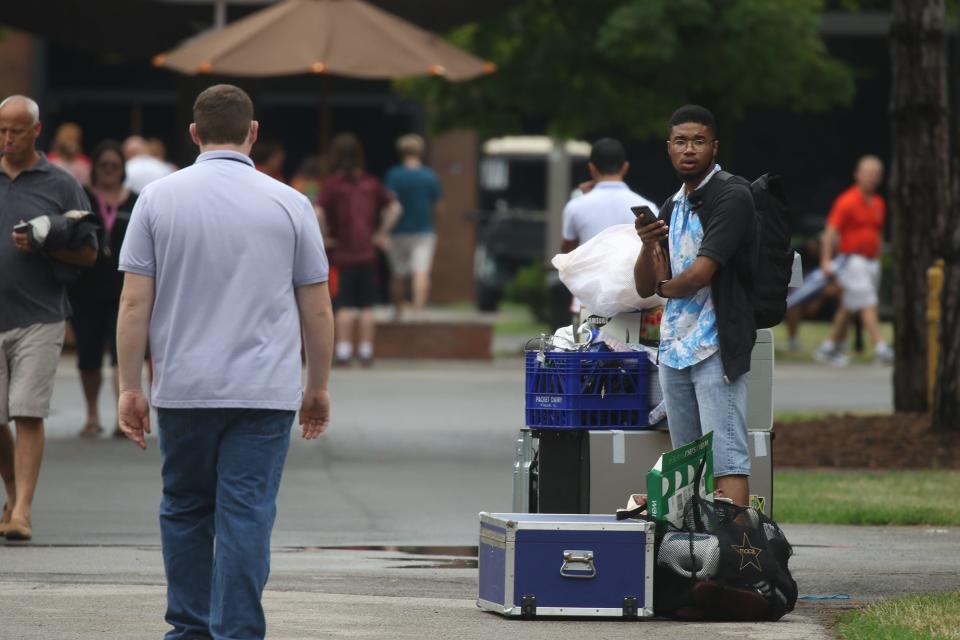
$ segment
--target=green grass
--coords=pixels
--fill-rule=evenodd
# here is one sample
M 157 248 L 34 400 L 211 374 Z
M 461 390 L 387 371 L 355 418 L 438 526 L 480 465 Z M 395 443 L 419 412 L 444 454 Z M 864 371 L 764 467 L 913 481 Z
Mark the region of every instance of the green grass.
M 538 337 L 543 333 L 552 334 L 547 324 L 537 323 L 532 321 L 514 320 L 497 321 L 494 326 L 494 335 L 525 336 L 532 338 Z
M 778 522 L 789 523 L 845 524 L 862 525 L 919 525 L 960 526 L 960 494 L 954 489 L 960 485 L 960 471 L 936 470 L 902 471 L 798 471 L 779 471 L 775 475 L 775 516 Z
M 830 324 L 826 322 L 806 321 L 799 326 L 798 335 L 800 346 L 798 351 L 792 352 L 787 349 L 789 343 L 787 326 L 785 322 L 773 328 L 777 360 L 791 362 L 813 362 L 812 353 L 829 334 L 830 330 Z M 861 355 L 853 352 L 853 330 L 852 326 L 848 335 L 850 348 L 851 362 L 856 363 L 868 363 L 872 361 L 873 351 L 868 335 L 864 335 L 864 351 Z M 892 344 L 893 328 L 891 323 L 881 323 L 880 328 L 881 334 L 888 344 Z
M 787 411 L 774 413 L 774 422 L 789 423 L 813 420 L 825 418 L 830 413 L 822 411 Z
M 525 305 L 509 302 L 503 302 L 500 306 L 494 326 L 494 335 L 507 336 L 525 336 L 529 338 L 539 337 L 543 333 L 553 333 L 547 324 L 537 322 Z
M 960 591 L 951 593 L 916 595 L 872 604 L 863 609 L 846 613 L 839 619 L 837 631 L 843 640 L 960 640 Z
M 868 410 L 862 411 L 805 411 L 801 410 L 799 411 L 789 411 L 779 412 L 774 414 L 774 422 L 789 423 L 818 420 L 839 415 L 880 415 L 881 412 Z
M 525 336 L 529 338 L 539 337 L 541 333 L 554 333 L 547 324 L 537 322 L 526 305 L 508 301 L 503 301 L 499 306 L 493 322 L 493 329 L 494 335 L 503 336 Z M 475 304 L 471 302 L 459 302 L 442 305 L 436 308 L 447 311 L 460 313 L 476 311 Z

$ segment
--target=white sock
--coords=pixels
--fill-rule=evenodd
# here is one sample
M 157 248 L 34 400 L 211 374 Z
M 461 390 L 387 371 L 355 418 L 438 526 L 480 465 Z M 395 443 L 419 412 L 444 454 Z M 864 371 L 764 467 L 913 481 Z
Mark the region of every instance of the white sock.
M 825 339 L 821 344 L 820 349 L 823 351 L 831 351 L 835 350 L 836 346 L 835 342 L 830 339 Z
M 358 346 L 358 356 L 363 359 L 369 359 L 373 357 L 373 344 L 370 342 L 361 342 Z
M 881 340 L 877 342 L 874 348 L 874 352 L 885 352 L 890 350 L 890 349 L 886 342 Z
M 344 341 L 338 341 L 335 346 L 335 350 L 337 359 L 342 360 L 349 360 L 352 356 L 352 343 Z

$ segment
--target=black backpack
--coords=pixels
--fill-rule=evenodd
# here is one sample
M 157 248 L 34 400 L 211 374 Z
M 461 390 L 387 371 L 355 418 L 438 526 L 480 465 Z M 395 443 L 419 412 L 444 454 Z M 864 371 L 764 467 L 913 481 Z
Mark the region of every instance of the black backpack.
M 758 261 L 753 275 L 754 313 L 756 328 L 768 328 L 779 324 L 785 316 L 788 284 L 791 279 L 793 260 L 788 206 L 782 180 L 779 176 L 764 174 L 750 185 L 757 215 L 758 231 L 757 239 Z M 713 177 L 725 182 L 736 177 L 730 172 L 720 171 Z M 664 203 L 665 207 L 674 200 L 672 196 Z
M 788 284 L 791 278 L 794 252 L 791 245 L 788 207 L 782 179 L 778 176 L 765 174 L 750 184 L 758 219 L 758 263 L 754 275 L 754 316 L 757 328 L 768 328 L 779 324 L 785 316 Z

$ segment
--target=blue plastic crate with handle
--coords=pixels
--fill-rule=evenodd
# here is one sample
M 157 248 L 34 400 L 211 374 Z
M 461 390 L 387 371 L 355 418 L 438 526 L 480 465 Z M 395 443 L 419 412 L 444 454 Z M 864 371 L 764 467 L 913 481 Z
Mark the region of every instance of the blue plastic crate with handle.
M 548 429 L 648 429 L 649 401 L 649 365 L 647 355 L 641 352 L 554 352 L 526 351 L 525 400 L 526 425 L 531 428 Z

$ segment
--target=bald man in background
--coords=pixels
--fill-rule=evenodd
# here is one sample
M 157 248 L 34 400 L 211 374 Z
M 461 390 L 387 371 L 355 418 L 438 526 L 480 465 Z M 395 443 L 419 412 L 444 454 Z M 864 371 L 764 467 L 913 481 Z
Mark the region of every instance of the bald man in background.
M 842 303 L 835 316 L 831 332 L 814 354 L 816 360 L 836 366 L 846 366 L 849 362 L 845 341 L 847 326 L 852 315 L 857 314 L 874 347 L 874 359 L 877 364 L 890 364 L 893 360 L 893 350 L 886 343 L 880 333 L 877 309 L 881 269 L 879 258 L 886 215 L 884 198 L 877 192 L 883 179 L 884 165 L 875 155 L 865 155 L 859 159 L 854 174 L 855 184 L 837 197 L 828 216 L 826 227 L 821 240 L 821 269 L 828 278 L 836 277 L 842 291 Z M 835 253 L 847 257 L 843 267 L 835 274 L 833 264 Z
M 0 217 L 0 352 L 0 470 L 7 496 L 0 522 L 0 534 L 11 540 L 30 540 L 32 536 L 32 505 L 44 447 L 44 419 L 48 415 L 56 370 L 63 343 L 66 319 L 70 314 L 65 285 L 54 276 L 50 259 L 67 265 L 92 266 L 97 258 L 96 237 L 79 249 L 55 247 L 48 229 L 57 219 L 72 210 L 90 211 L 90 204 L 79 183 L 66 171 L 51 164 L 43 153 L 37 151 L 36 142 L 41 130 L 38 104 L 26 96 L 14 95 L 0 102 Z M 11 419 L 15 422 L 17 435 L 15 444 L 8 423 Z M 30 221 L 38 221 L 29 227 L 19 226 Z

